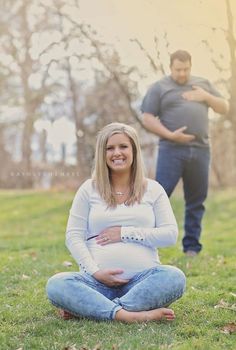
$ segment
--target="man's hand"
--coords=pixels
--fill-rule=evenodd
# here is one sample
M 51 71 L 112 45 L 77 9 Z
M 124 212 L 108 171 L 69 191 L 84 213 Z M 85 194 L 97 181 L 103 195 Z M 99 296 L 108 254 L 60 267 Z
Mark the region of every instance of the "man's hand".
M 202 102 L 206 102 L 209 96 L 209 93 L 202 88 L 198 86 L 192 86 L 192 89 L 194 90 L 187 91 L 182 94 L 182 97 L 187 100 L 190 101 Z
M 153 115 L 152 114 L 144 113 L 143 116 L 143 123 L 147 129 L 161 137 L 161 138 L 169 140 L 177 143 L 184 144 L 188 143 L 196 138 L 194 135 L 184 133 L 184 132 L 187 128 L 188 127 L 184 126 L 172 132 L 163 125 L 160 120 Z
M 116 276 L 124 272 L 122 269 L 105 269 L 103 270 L 99 270 L 93 274 L 93 277 L 100 282 L 110 287 L 122 286 L 123 285 L 129 282 L 129 280 L 127 279 L 123 279 Z
M 119 242 L 121 241 L 121 226 L 112 226 L 114 227 L 109 227 L 102 231 L 96 238 L 97 244 L 101 245 L 101 246 L 112 243 Z
M 189 101 L 204 102 L 210 107 L 217 113 L 223 114 L 227 114 L 229 111 L 229 102 L 224 99 L 220 97 L 217 97 L 209 93 L 200 87 L 198 86 L 192 86 L 193 90 L 184 92 L 182 95 L 183 98 Z
M 171 137 L 169 137 L 170 140 L 174 142 L 186 144 L 195 139 L 195 136 L 191 134 L 185 134 L 184 131 L 188 128 L 185 126 L 176 130 L 171 133 Z

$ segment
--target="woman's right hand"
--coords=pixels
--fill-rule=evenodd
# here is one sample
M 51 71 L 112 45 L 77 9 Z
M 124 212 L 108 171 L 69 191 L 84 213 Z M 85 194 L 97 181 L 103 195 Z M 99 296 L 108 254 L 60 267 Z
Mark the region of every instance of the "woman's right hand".
M 100 270 L 96 271 L 93 275 L 94 278 L 100 282 L 110 287 L 115 287 L 123 285 L 129 282 L 129 280 L 127 279 L 123 279 L 116 276 L 124 272 L 123 270 L 119 269 L 103 269 L 105 270 Z

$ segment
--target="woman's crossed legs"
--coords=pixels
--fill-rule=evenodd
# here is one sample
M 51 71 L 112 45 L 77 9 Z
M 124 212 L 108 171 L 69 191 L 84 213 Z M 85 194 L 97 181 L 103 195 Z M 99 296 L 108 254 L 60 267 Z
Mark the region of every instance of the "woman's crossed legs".
M 49 279 L 46 288 L 49 300 L 56 306 L 64 310 L 61 313 L 64 318 L 68 319 L 70 314 L 78 317 L 80 316 L 102 320 L 116 320 L 126 322 L 135 322 L 150 321 L 164 319 L 171 321 L 175 318 L 173 310 L 164 307 L 181 297 L 184 292 L 186 280 L 182 271 L 174 267 L 163 265 L 158 266 L 142 272 L 134 276 L 126 285 L 118 287 L 109 287 L 99 282 L 94 278 L 87 274 L 76 272 L 59 273 Z

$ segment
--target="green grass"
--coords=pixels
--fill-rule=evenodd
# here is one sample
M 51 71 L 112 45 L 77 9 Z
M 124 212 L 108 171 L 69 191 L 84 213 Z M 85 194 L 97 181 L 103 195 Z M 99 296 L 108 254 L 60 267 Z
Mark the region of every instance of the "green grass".
M 15 350 L 21 348 L 25 350 L 41 349 L 46 350 L 62 350 L 70 347 L 76 349 L 124 350 L 143 349 L 173 349 L 178 350 L 207 349 L 236 349 L 236 333 L 229 335 L 221 332 L 221 328 L 231 322 L 235 322 L 236 311 L 214 307 L 222 299 L 230 305 L 236 303 L 235 297 L 232 293 L 236 293 L 236 189 L 210 193 L 206 204 L 207 210 L 203 225 L 202 241 L 204 248 L 201 254 L 193 260 L 182 255 L 181 247 L 183 204 L 181 197 L 176 196 L 171 200 L 181 229 L 177 246 L 160 250 L 162 263 L 175 265 L 181 268 L 187 276 L 187 290 L 183 298 L 171 305 L 177 316 L 173 323 L 156 323 L 127 325 L 113 322 L 97 322 L 89 320 L 76 320 L 64 321 L 58 318 L 54 307 L 50 305 L 45 296 L 45 285 L 49 277 L 57 272 L 77 270 L 77 266 L 64 246 L 64 234 L 69 208 L 73 197 L 73 193 L 1 191 L 0 196 L 0 273 L 0 350 Z M 65 260 L 74 262 L 69 268 L 62 265 Z

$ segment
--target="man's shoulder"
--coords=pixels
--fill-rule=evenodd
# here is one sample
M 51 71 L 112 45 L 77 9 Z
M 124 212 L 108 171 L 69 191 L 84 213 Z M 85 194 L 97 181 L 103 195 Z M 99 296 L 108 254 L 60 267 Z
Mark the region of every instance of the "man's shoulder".
M 166 87 L 170 87 L 172 84 L 172 79 L 171 81 L 170 76 L 164 76 L 164 77 L 153 83 L 150 87 L 152 89 L 158 91 L 162 90 L 163 88 L 165 89 Z
M 209 85 L 210 83 L 208 79 L 198 76 L 193 76 L 191 75 L 189 82 L 189 84 L 194 85 Z
M 191 78 L 188 84 L 188 85 L 192 86 L 195 85 L 200 87 L 217 97 L 222 97 L 220 93 L 208 79 L 200 77 L 192 76 L 191 77 Z

